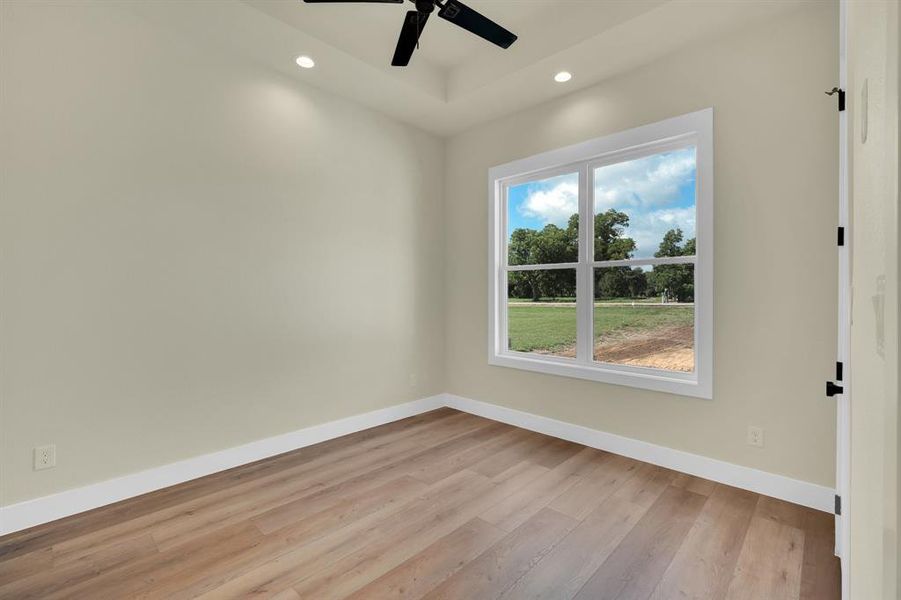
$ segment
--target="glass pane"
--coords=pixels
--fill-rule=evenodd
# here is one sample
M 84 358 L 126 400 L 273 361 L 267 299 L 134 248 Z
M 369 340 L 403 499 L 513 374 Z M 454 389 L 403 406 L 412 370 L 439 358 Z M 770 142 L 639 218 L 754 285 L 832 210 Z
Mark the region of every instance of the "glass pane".
M 508 273 L 508 346 L 510 350 L 565 357 L 575 357 L 576 333 L 576 269 L 557 269 L 552 270 L 517 271 Z
M 684 372 L 693 372 L 695 368 L 694 333 L 694 264 L 682 264 L 651 267 L 619 267 L 594 269 L 594 361 Z
M 547 264 L 578 262 L 578 243 L 579 177 L 577 172 L 511 186 L 507 189 L 507 227 L 508 259 L 510 265 Z
M 594 252 L 596 261 L 688 255 L 695 254 L 696 190 L 696 148 L 693 146 L 595 168 L 594 173 Z

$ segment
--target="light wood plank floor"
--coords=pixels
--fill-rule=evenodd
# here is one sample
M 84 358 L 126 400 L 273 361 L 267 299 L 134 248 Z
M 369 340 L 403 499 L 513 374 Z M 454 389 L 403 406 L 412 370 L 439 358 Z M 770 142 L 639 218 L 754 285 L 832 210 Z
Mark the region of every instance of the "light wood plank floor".
M 520 599 L 830 599 L 839 597 L 838 563 L 832 554 L 832 519 L 830 515 L 448 409 L 441 409 L 0 538 L 0 598 L 201 598 L 357 599 L 399 598 Z

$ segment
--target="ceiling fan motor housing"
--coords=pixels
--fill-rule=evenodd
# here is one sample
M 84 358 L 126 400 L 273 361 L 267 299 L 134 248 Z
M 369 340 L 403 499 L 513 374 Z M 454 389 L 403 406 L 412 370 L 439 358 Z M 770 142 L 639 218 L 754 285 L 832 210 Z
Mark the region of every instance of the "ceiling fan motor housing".
M 434 8 L 434 0 L 415 0 L 416 10 L 421 13 L 429 13 L 433 12 Z

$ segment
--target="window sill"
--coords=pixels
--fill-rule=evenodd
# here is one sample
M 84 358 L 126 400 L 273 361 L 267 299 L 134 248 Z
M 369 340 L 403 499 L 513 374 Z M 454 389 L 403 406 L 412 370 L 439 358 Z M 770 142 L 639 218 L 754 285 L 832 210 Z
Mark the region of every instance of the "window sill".
M 504 367 L 625 386 L 705 399 L 712 399 L 712 386 L 700 384 L 696 373 L 688 374 L 674 372 L 667 372 L 650 369 L 623 367 L 608 367 L 601 363 L 587 364 L 577 362 L 573 359 L 548 357 L 543 356 L 537 358 L 524 353 L 509 352 L 502 354 L 493 354 L 489 356 L 489 365 Z

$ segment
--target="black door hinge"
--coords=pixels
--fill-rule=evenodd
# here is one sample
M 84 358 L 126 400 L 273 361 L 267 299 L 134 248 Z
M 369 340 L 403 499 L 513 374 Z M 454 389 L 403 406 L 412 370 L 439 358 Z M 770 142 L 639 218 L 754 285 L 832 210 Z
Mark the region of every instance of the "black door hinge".
M 836 362 L 836 380 L 838 381 L 842 381 L 843 379 L 843 363 L 841 362 Z
M 838 109 L 840 112 L 845 110 L 845 91 L 835 86 L 832 90 L 825 92 L 827 95 L 831 96 L 838 93 Z
M 826 397 L 832 397 L 838 394 L 843 393 L 843 387 L 836 385 L 834 382 L 828 381 L 826 383 Z
M 834 511 L 835 515 L 841 515 L 841 496 L 840 496 L 836 494 L 834 497 Z
M 845 242 L 845 227 L 837 227 L 837 246 L 844 246 Z

